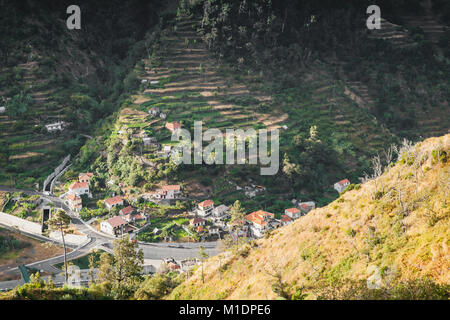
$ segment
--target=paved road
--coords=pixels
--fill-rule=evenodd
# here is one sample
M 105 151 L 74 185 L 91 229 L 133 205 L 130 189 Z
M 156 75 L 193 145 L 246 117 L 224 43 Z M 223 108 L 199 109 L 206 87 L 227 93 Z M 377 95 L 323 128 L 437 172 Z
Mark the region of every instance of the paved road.
M 78 231 L 89 237 L 91 241 L 67 254 L 68 259 L 71 260 L 82 256 L 88 253 L 91 249 L 100 247 L 112 249 L 113 245 L 114 237 L 102 233 L 87 224 L 76 216 L 64 203 L 60 198 L 48 195 L 38 191 L 22 190 L 0 186 L 0 191 L 13 192 L 23 192 L 29 195 L 38 195 L 54 203 L 55 207 L 62 208 L 72 216 L 72 224 L 76 227 Z M 148 244 L 139 242 L 139 246 L 143 251 L 145 259 L 159 260 L 167 257 L 171 257 L 177 260 L 188 258 L 198 257 L 199 247 L 203 246 L 210 257 L 219 253 L 217 247 L 218 242 L 190 243 L 156 243 Z M 53 265 L 63 262 L 63 256 L 60 256 L 38 262 L 32 263 L 27 266 L 53 273 L 57 273 L 61 271 L 56 269 Z

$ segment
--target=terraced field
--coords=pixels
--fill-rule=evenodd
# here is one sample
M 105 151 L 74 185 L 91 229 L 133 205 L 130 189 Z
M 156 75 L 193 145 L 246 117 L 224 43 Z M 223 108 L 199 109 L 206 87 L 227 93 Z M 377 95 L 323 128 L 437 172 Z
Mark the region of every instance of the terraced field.
M 44 125 L 64 119 L 63 107 L 53 100 L 53 95 L 56 91 L 53 85 L 50 85 L 50 80 L 39 76 L 40 70 L 40 57 L 35 55 L 32 61 L 20 64 L 14 69 L 18 70 L 22 70 L 23 76 L 20 81 L 20 87 L 28 94 L 32 97 L 33 101 L 24 115 L 20 117 L 11 119 L 5 114 L 0 117 L 0 139 L 7 142 L 9 150 L 9 163 L 17 168 L 22 168 L 18 173 L 9 172 L 0 177 L 0 184 L 20 183 L 23 186 L 34 186 L 35 182 L 40 182 L 48 173 L 52 171 L 52 167 L 64 156 L 64 152 L 61 147 L 64 142 L 70 139 L 73 132 L 68 130 L 61 134 L 53 134 L 47 133 L 43 126 Z

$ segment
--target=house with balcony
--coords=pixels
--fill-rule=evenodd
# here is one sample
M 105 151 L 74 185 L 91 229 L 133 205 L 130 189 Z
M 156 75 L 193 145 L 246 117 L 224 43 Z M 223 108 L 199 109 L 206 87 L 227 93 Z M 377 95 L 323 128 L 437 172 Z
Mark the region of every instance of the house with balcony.
M 160 189 L 156 190 L 156 192 L 152 196 L 156 199 L 176 199 L 181 197 L 182 195 L 182 190 L 180 185 L 168 185 L 164 186 Z
M 245 221 L 249 222 L 249 226 L 252 236 L 259 238 L 263 237 L 265 232 L 273 228 L 274 217 L 273 213 L 266 212 L 262 210 L 258 210 L 249 214 L 245 217 Z
M 68 206 L 69 206 L 70 210 L 71 210 L 78 213 L 79 212 L 81 211 L 82 207 L 82 201 L 81 197 L 76 194 L 69 193 L 66 197 Z
M 127 222 L 121 217 L 120 216 L 116 216 L 114 217 L 100 223 L 100 230 L 105 233 L 115 236 L 119 236 L 127 232 L 128 230 L 127 226 Z
M 214 208 L 214 202 L 211 200 L 206 200 L 199 203 L 197 209 L 197 214 L 200 216 L 205 217 L 209 216 L 212 212 Z
M 86 194 L 88 197 L 92 197 L 90 193 L 89 187 L 89 183 L 76 181 L 69 186 L 69 192 L 67 193 L 75 194 L 79 196 Z

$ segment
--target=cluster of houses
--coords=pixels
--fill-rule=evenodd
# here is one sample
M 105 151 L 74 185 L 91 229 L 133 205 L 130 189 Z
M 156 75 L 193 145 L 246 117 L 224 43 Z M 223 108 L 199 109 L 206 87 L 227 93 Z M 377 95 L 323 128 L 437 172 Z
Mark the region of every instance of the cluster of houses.
M 281 226 L 287 225 L 315 208 L 315 204 L 313 201 L 297 203 L 297 207 L 286 209 L 280 220 L 276 219 L 274 214 L 261 210 L 256 211 L 246 215 L 242 223 L 242 227 L 231 236 L 238 237 L 248 237 L 261 238 L 267 230 L 275 229 Z M 190 220 L 190 225 L 198 234 L 222 234 L 231 230 L 231 225 L 225 222 L 230 215 L 230 208 L 224 205 L 214 206 L 213 200 L 206 200 L 197 204 L 197 207 L 194 212 L 195 217 Z M 207 230 L 204 226 L 209 225 Z
M 81 195 L 87 195 L 88 197 L 92 197 L 90 190 L 90 182 L 93 176 L 93 173 L 88 172 L 86 173 L 79 173 L 78 180 L 69 185 L 69 189 L 65 196 L 67 204 L 72 211 L 76 212 L 80 212 L 82 208 L 82 202 Z
M 106 208 L 109 210 L 113 209 L 115 207 L 124 207 L 119 210 L 119 215 L 111 218 L 100 223 L 100 231 L 108 234 L 113 236 L 117 236 L 134 231 L 137 229 L 133 224 L 138 221 L 144 220 L 146 219 L 145 215 L 138 210 L 131 206 L 124 206 L 124 199 L 120 196 L 116 196 L 106 199 L 104 202 Z

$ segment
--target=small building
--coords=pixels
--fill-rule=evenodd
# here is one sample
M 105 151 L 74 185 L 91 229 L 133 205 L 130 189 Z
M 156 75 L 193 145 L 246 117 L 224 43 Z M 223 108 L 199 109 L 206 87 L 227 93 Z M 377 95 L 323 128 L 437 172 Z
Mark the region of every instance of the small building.
M 119 214 L 123 216 L 131 214 L 134 212 L 134 208 L 130 206 L 128 206 L 124 208 L 119 211 Z
M 116 197 L 106 199 L 105 201 L 105 205 L 108 210 L 110 210 L 114 207 L 121 206 L 124 204 L 123 200 L 121 196 L 114 196 Z
M 285 215 L 286 215 L 292 219 L 296 219 L 300 217 L 301 215 L 301 211 L 297 208 L 290 208 L 285 210 Z
M 142 79 L 141 82 L 141 84 L 147 83 L 148 81 L 148 79 Z
M 154 198 L 159 199 L 176 199 L 180 197 L 181 197 L 182 193 L 181 186 L 179 185 L 168 185 L 164 186 L 160 189 L 156 190 L 156 191 L 153 195 Z
M 125 232 L 127 224 L 127 223 L 123 218 L 119 216 L 114 217 L 100 223 L 100 230 L 105 233 L 115 236 L 121 235 Z
M 272 213 L 266 212 L 262 210 L 258 210 L 258 211 L 253 212 L 245 216 L 245 220 L 250 223 L 250 232 L 251 230 L 253 236 L 257 238 L 259 238 L 263 237 L 265 232 L 270 229 L 272 229 L 272 225 L 270 224 L 274 219 L 274 214 Z
M 284 226 L 292 223 L 293 221 L 293 219 L 289 216 L 285 214 L 286 215 L 282 215 L 281 220 L 282 225 Z
M 204 201 L 203 201 L 198 204 L 197 213 L 200 216 L 206 217 L 210 215 L 212 212 L 214 208 L 214 202 L 211 200 L 206 200 Z
M 69 193 L 75 194 L 79 196 L 83 195 L 84 194 L 88 195 L 90 198 L 91 194 L 90 196 L 89 184 L 86 182 L 81 182 L 77 181 L 75 182 L 69 186 Z
M 166 128 L 173 133 L 174 132 L 178 129 L 182 128 L 181 127 L 181 124 L 179 122 L 175 121 L 173 122 L 167 122 L 165 125 Z
M 48 132 L 52 133 L 53 132 L 60 131 L 64 130 L 65 126 L 66 125 L 64 121 L 60 121 L 58 122 L 45 125 L 46 128 Z
M 307 202 L 303 202 L 298 205 L 303 214 L 305 214 L 314 209 L 315 209 L 315 202 L 313 201 L 309 201 Z
M 74 211 L 75 212 L 80 212 L 82 208 L 82 199 L 76 194 L 69 193 L 66 197 L 70 210 Z
M 5 113 L 6 111 L 6 107 L 2 106 L 0 108 L 0 113 Z
M 153 117 L 155 117 L 159 115 L 160 113 L 160 111 L 158 107 L 153 107 L 149 109 L 148 113 Z
M 85 173 L 80 173 L 78 177 L 79 182 L 85 182 L 89 183 L 93 176 L 93 173 L 89 172 Z
M 196 217 L 197 218 L 194 218 L 189 221 L 190 225 L 190 226 L 195 227 L 204 226 L 206 224 L 206 220 L 205 219 Z
M 350 184 L 350 181 L 348 179 L 344 179 L 340 181 L 335 183 L 334 185 L 334 189 L 338 192 L 340 193 L 344 191 Z
M 222 204 L 217 207 L 214 208 L 212 212 L 212 216 L 216 218 L 223 218 L 227 216 L 230 208 L 227 206 Z
M 167 117 L 166 113 L 162 113 L 161 111 L 160 116 L 160 118 L 163 120 L 165 120 Z

